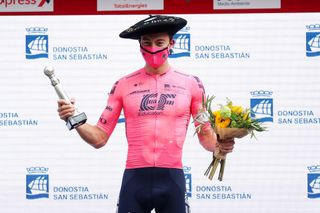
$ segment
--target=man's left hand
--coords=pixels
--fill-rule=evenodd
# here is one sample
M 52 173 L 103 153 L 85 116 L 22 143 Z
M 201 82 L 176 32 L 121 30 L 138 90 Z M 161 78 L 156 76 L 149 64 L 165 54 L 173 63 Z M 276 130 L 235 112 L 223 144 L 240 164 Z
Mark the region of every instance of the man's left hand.
M 231 153 L 233 151 L 234 145 L 235 143 L 234 138 L 230 138 L 232 139 L 218 140 L 217 145 L 219 149 L 222 153 Z

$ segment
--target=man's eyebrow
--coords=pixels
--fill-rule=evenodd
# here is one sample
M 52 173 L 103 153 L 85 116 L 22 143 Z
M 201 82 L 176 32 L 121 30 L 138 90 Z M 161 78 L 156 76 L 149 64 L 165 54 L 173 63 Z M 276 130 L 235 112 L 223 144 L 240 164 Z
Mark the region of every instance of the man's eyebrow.
M 147 37 L 142 37 L 141 41 L 142 40 L 151 40 L 151 38 Z
M 155 38 L 147 37 L 142 37 L 141 40 L 151 40 Z M 156 38 L 156 41 L 165 41 L 165 38 Z

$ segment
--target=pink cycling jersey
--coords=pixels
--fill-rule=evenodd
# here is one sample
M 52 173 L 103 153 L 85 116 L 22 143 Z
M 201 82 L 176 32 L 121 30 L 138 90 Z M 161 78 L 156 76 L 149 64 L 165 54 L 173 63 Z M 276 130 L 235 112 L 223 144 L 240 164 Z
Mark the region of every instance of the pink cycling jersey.
M 110 136 L 116 125 L 122 109 L 124 113 L 126 125 L 126 135 L 128 143 L 128 151 L 127 155 L 126 168 L 156 167 L 177 168 L 182 168 L 182 150 L 185 139 L 188 126 L 191 115 L 195 116 L 202 105 L 202 96 L 204 89 L 200 80 L 196 77 L 182 73 L 171 68 L 163 74 L 150 74 L 145 69 L 141 69 L 130 74 L 122 78 L 114 84 L 109 96 L 108 103 L 99 120 L 97 126 L 102 129 Z

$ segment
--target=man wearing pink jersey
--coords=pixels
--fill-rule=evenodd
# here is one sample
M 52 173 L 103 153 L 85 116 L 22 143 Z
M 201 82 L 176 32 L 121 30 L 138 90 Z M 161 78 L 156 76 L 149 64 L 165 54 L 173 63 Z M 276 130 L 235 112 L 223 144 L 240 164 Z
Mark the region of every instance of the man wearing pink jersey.
M 202 96 L 204 92 L 204 88 L 199 78 L 179 71 L 170 66 L 167 59 L 174 44 L 173 35 L 187 24 L 186 20 L 178 17 L 170 16 L 150 16 L 127 29 L 120 34 L 121 38 L 135 39 L 139 41 L 140 50 L 146 63 L 144 67 L 119 79 L 113 86 L 110 92 L 108 103 L 96 125 L 84 124 L 76 128 L 81 138 L 94 147 L 99 148 L 106 144 L 118 120 L 121 111 L 123 108 L 126 125 L 126 135 L 128 143 L 127 159 L 119 198 L 118 213 L 150 213 L 153 209 L 158 213 L 186 213 L 185 198 L 185 180 L 182 168 L 182 150 L 191 114 L 195 118 L 202 105 Z M 200 143 L 206 150 L 213 152 L 217 145 L 222 152 L 228 153 L 233 150 L 234 140 L 229 140 L 219 144 L 212 129 L 209 124 L 204 126 L 198 136 Z M 74 106 L 63 100 L 58 100 L 58 110 L 60 118 L 65 120 L 75 112 Z

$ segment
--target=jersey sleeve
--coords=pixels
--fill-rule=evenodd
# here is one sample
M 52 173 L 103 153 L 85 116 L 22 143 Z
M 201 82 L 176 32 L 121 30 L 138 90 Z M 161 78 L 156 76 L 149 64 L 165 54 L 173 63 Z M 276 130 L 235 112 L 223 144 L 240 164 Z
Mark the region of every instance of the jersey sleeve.
M 204 87 L 201 81 L 198 77 L 194 76 L 193 75 L 191 84 L 192 86 L 192 92 L 191 109 L 191 113 L 194 118 L 196 116 L 199 111 L 202 107 L 202 97 L 206 97 L 205 92 L 205 91 Z
M 195 84 L 192 96 L 191 111 L 193 118 L 199 113 L 199 109 L 203 108 L 202 107 L 202 97 L 206 98 L 205 91 L 205 90 L 202 83 L 200 79 L 196 77 L 194 77 L 196 82 L 196 84 Z M 213 138 L 208 138 L 208 137 L 198 133 L 198 138 L 201 145 L 207 150 L 211 152 L 214 152 L 215 146 L 215 139 Z M 196 127 L 201 124 L 197 122 L 193 122 Z
M 109 94 L 107 105 L 103 111 L 97 123 L 97 126 L 107 133 L 109 137 L 111 135 L 117 123 L 123 106 L 122 93 L 123 88 L 121 86 L 121 80 L 120 80 L 116 82 L 115 82 Z

